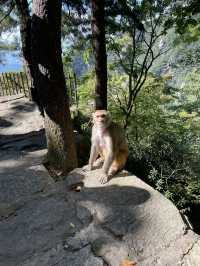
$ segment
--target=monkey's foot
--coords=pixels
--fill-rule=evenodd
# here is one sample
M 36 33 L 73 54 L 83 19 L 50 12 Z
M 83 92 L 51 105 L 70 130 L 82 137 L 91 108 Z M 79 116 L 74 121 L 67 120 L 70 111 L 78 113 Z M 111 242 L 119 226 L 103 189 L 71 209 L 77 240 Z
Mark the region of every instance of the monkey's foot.
M 115 174 L 119 172 L 119 169 L 115 168 L 111 168 L 108 173 L 109 177 L 113 177 Z
M 108 175 L 105 174 L 101 176 L 99 180 L 101 184 L 103 184 L 107 183 L 109 178 Z

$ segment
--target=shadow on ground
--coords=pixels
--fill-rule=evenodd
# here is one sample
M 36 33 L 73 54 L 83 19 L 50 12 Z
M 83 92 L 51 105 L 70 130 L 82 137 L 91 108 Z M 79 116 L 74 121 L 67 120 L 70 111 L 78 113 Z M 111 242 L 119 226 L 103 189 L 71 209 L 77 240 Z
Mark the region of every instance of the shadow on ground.
M 31 151 L 35 150 L 42 149 L 46 148 L 46 143 L 45 130 L 43 129 L 39 129 L 41 130 L 29 132 L 24 134 L 20 134 L 6 135 L 0 134 L 0 150 L 10 150 L 12 149 L 18 151 L 28 150 Z
M 128 234 L 132 234 L 141 228 L 143 222 L 138 213 L 138 206 L 142 206 L 149 198 L 150 194 L 144 189 L 126 186 L 121 187 L 116 185 L 89 188 L 84 187 L 80 193 L 69 191 L 69 187 L 64 180 L 49 186 L 47 190 L 44 190 L 31 200 L 24 202 L 23 207 L 18 208 L 15 213 L 6 219 L 6 223 L 0 223 L 0 241 L 4 244 L 0 251 L 0 255 L 2 259 L 2 263 L 8 263 L 5 265 L 16 265 L 12 262 L 22 265 L 58 265 L 65 265 L 69 266 L 78 265 L 104 265 L 101 257 L 112 261 L 114 265 L 119 265 L 114 263 L 127 258 L 127 254 L 126 245 L 122 238 Z M 87 245 L 90 251 L 86 258 L 83 254 Z M 93 264 L 86 263 L 91 256 L 94 260 Z M 97 257 L 99 257 L 100 264 L 95 262 Z M 110 253 L 113 258 L 107 258 Z
M 13 123 L 12 122 L 2 118 L 0 118 L 0 128 L 9 127 L 13 125 Z
M 25 112 L 25 113 L 29 112 L 33 112 L 36 108 L 35 104 L 34 103 L 30 101 L 23 104 L 22 104 L 20 100 L 17 100 L 11 103 L 11 108 L 10 108 L 13 112 L 17 113 L 15 112 Z

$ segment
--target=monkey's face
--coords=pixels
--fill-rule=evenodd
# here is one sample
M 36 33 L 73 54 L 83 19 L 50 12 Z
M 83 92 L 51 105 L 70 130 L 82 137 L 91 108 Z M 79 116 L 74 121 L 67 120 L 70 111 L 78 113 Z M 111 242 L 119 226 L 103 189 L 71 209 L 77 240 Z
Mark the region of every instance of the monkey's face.
M 107 126 L 108 123 L 110 119 L 110 117 L 109 113 L 105 110 L 98 110 L 93 114 L 93 118 L 94 124 L 95 124 L 99 127 L 102 127 Z

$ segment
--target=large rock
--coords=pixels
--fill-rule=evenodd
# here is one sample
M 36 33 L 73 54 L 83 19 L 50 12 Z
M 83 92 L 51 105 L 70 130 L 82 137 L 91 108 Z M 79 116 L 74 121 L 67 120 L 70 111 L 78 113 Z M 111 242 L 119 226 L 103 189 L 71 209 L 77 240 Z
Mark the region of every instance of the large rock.
M 100 170 L 95 170 L 86 174 L 82 169 L 77 169 L 67 176 L 65 181 L 54 183 L 49 183 L 42 192 L 31 196 L 16 209 L 14 214 L 10 208 L 7 215 L 0 223 L 0 241 L 3 245 L 0 250 L 0 265 L 5 266 L 17 265 L 30 266 L 36 265 L 43 266 L 60 265 L 67 266 L 102 265 L 120 266 L 125 259 L 129 259 L 140 265 L 192 265 L 196 266 L 200 265 L 199 250 L 199 236 L 188 230 L 175 206 L 163 196 L 135 176 L 123 172 L 111 180 L 105 186 L 99 183 Z M 80 185 L 79 193 L 75 188 Z
M 1 118 L 0 121 L 0 129 L 1 135 L 24 134 L 36 130 L 40 131 L 39 130 L 43 128 L 43 121 L 42 117 L 39 112 L 37 106 L 22 95 L 14 95 L 12 96 L 8 96 L 0 97 L 0 114 Z
M 178 265 L 184 261 L 185 265 L 191 265 L 186 262 L 185 254 L 188 254 L 187 261 L 192 260 L 194 265 L 200 265 L 200 261 L 196 251 L 190 251 L 195 248 L 200 252 L 199 246 L 195 243 L 199 240 L 199 236 L 187 229 L 176 207 L 168 200 L 158 192 L 133 175 L 125 173 L 120 174 L 105 185 L 101 185 L 98 180 L 100 173 L 99 169 L 86 174 L 83 180 L 84 186 L 80 193 L 74 193 L 74 196 L 79 203 L 93 214 L 93 226 L 83 230 L 75 235 L 76 242 L 70 239 L 71 243 L 92 243 L 96 255 L 101 256 L 109 265 L 118 266 L 123 259 L 128 258 L 138 263 L 138 265 Z M 73 183 L 74 173 L 66 179 L 68 184 Z M 81 170 L 78 174 L 81 180 Z
M 5 152 L 0 152 L 1 157 L 0 164 L 0 202 L 5 204 L 16 204 L 17 202 L 24 201 L 28 197 L 32 195 L 40 192 L 49 184 L 53 183 L 53 179 L 49 175 L 46 169 L 41 163 L 46 150 L 38 150 L 40 151 L 28 152 Z M 1 215 L 1 206 L 0 208 L 0 217 Z
M 0 101 L 4 108 L 1 112 L 0 159 L 0 266 L 104 266 L 108 265 L 115 266 L 121 266 L 122 262 L 127 259 L 136 262 L 138 266 L 149 265 L 172 266 L 177 265 L 200 266 L 200 238 L 190 230 L 185 225 L 176 207 L 162 195 L 136 177 L 124 171 L 104 185 L 100 184 L 98 179 L 102 173 L 99 169 L 87 173 L 82 169 L 77 169 L 70 173 L 63 181 L 55 182 L 41 163 L 46 151 L 40 143 L 40 131 L 43 127 L 41 118 L 34 105 L 24 98 L 20 98 L 15 100 L 3 97 Z

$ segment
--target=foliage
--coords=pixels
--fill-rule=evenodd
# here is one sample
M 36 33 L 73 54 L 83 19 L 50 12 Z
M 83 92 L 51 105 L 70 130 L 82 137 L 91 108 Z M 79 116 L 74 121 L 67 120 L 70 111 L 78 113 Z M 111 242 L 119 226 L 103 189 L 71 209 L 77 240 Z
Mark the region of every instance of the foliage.
M 1 35 L 3 31 L 4 32 L 13 29 L 17 24 L 17 20 L 15 15 L 14 14 L 14 1 L 5 1 L 5 3 L 1 4 L 0 9 L 0 33 Z
M 83 111 L 85 114 L 90 115 L 92 111 L 93 113 L 94 107 L 95 88 L 95 76 L 94 71 L 90 71 L 84 75 L 79 82 L 78 89 L 79 107 L 80 111 Z
M 200 51 L 199 39 L 200 33 L 199 1 L 195 0 L 185 1 L 161 0 L 157 1 L 144 0 L 140 1 L 105 0 L 106 22 L 106 34 L 108 58 L 108 107 L 112 114 L 113 119 L 123 124 L 127 129 L 127 135 L 129 140 L 130 152 L 129 160 L 127 167 L 163 193 L 181 209 L 186 209 L 193 204 L 199 204 L 200 184 L 200 171 L 199 167 L 200 153 L 200 107 L 199 77 L 200 63 L 199 59 Z M 91 17 L 90 0 L 76 0 L 72 1 L 64 0 L 62 12 L 62 31 L 63 59 L 65 71 L 71 73 L 75 71 L 79 78 L 78 87 L 79 111 L 83 113 L 84 118 L 79 114 L 77 125 L 81 124 L 81 129 L 88 133 L 90 122 L 84 117 L 89 116 L 93 110 L 95 80 L 90 21 Z M 0 8 L 0 15 L 5 18 L 0 25 L 0 33 L 12 29 L 18 23 L 16 10 L 12 10 L 12 1 L 7 0 Z
M 131 160 L 140 166 L 141 162 L 146 171 L 140 173 L 141 169 L 137 169 L 139 175 L 146 174 L 146 180 L 167 196 L 170 199 L 181 209 L 186 209 L 193 202 L 200 203 L 200 198 L 198 193 L 200 188 L 200 171 L 199 167 L 200 151 L 199 145 L 200 137 L 200 117 L 197 108 L 197 100 L 199 104 L 198 89 L 193 86 L 193 90 L 189 90 L 187 86 L 181 89 L 167 88 L 163 80 L 154 82 L 151 77 L 136 101 L 136 111 L 132 119 L 131 129 L 129 135 L 131 151 Z M 191 77 L 185 77 L 190 80 L 191 85 Z
M 117 97 L 118 104 L 124 116 L 124 127 L 126 128 L 129 123 L 134 104 L 139 93 L 143 87 L 151 67 L 154 61 L 168 50 L 167 45 L 161 42 L 163 40 L 160 38 L 166 34 L 165 22 L 167 13 L 166 12 L 166 8 L 170 2 L 168 1 L 162 1 L 157 4 L 157 1 L 150 1 L 146 0 L 141 2 L 133 1 L 130 5 L 132 9 L 136 10 L 140 14 L 140 18 L 143 22 L 144 30 L 142 31 L 138 29 L 134 20 L 132 17 L 113 18 L 115 24 L 117 24 L 117 31 L 115 35 L 111 32 L 109 36 L 108 50 L 111 55 L 113 63 L 113 67 L 118 70 L 119 74 L 124 73 L 128 76 L 128 85 L 125 89 L 121 88 L 121 97 Z
M 200 192 L 200 171 L 199 167 L 200 153 L 200 134 L 199 91 L 198 70 L 189 74 L 185 78 L 185 86 L 181 88 L 174 88 L 167 85 L 167 78 L 158 78 L 149 73 L 146 83 L 135 101 L 133 111 L 130 118 L 130 123 L 127 130 L 130 152 L 129 160 L 127 164 L 127 168 L 137 175 L 141 177 L 170 199 L 181 209 L 187 210 L 192 203 L 200 203 L 199 190 Z M 127 88 L 128 84 L 128 77 L 124 74 L 120 74 L 112 68 L 112 63 L 109 69 L 108 92 L 109 90 L 109 110 L 111 111 L 113 119 L 123 124 L 123 113 L 116 102 L 118 97 L 122 99 L 123 90 L 120 88 Z M 91 89 L 94 85 L 94 77 L 91 71 L 81 81 L 81 85 L 79 89 L 81 108 L 83 112 L 89 115 L 90 111 L 88 107 L 91 102 Z
M 197 15 L 200 13 L 200 9 L 199 2 L 198 0 L 192 0 L 188 1 L 171 1 L 172 3 L 172 16 L 168 17 L 165 23 L 166 25 L 166 27 L 172 27 L 172 25 L 175 25 L 176 31 L 180 34 L 185 34 L 191 26 L 198 27 L 199 20 Z

